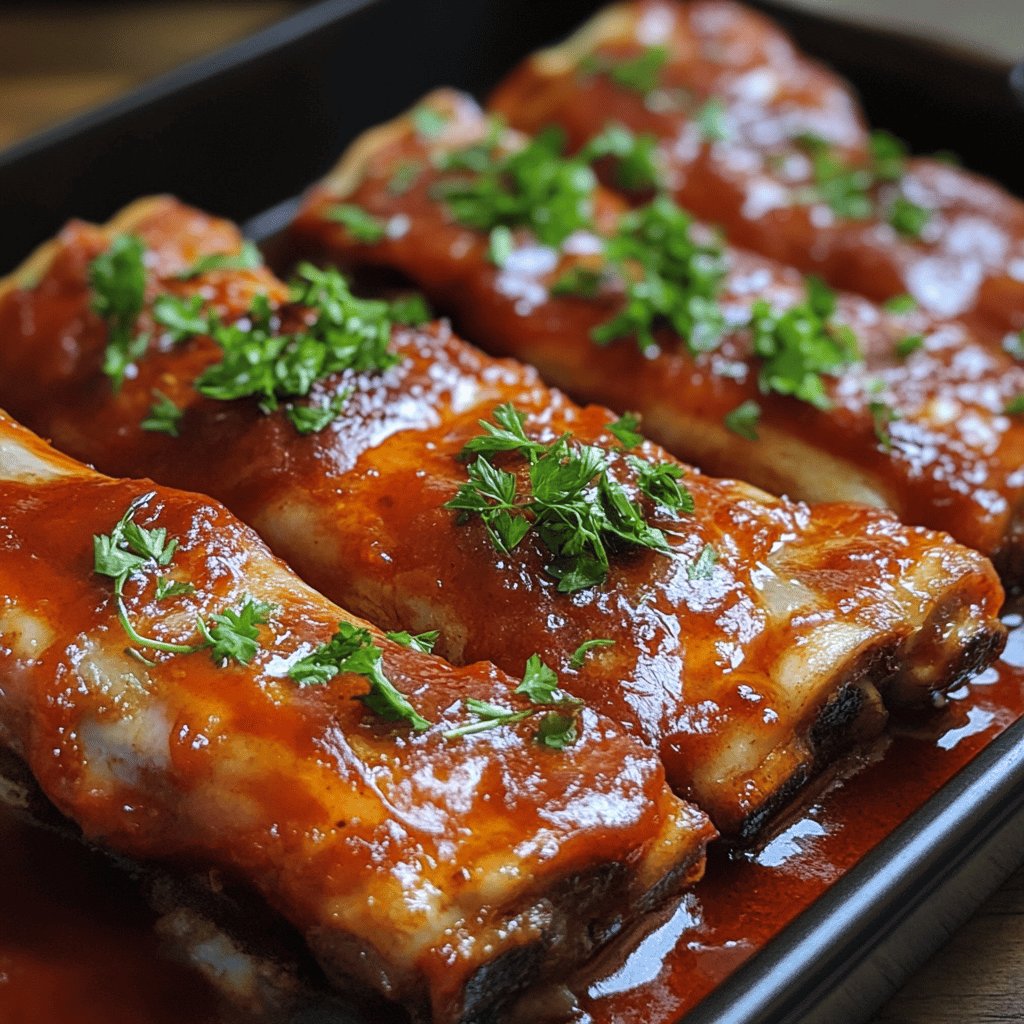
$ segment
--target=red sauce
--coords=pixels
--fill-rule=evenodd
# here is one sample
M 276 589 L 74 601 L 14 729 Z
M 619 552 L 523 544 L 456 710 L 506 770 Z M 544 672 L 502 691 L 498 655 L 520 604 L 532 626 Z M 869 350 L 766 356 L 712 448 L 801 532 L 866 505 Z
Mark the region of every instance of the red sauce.
M 1004 660 L 954 695 L 947 708 L 916 729 L 901 731 L 880 761 L 864 769 L 813 806 L 755 858 L 731 861 L 717 851 L 710 858 L 707 876 L 667 922 L 651 933 L 624 958 L 600 960 L 579 983 L 581 1004 L 595 1024 L 667 1024 L 676 1020 L 784 927 L 1024 712 L 1024 630 L 1016 617 Z M 0 807 L 0 904 L 4 911 L 0 937 L 0 1019 L 6 1024 L 94 1024 L 214 1024 L 228 1019 L 206 982 L 163 956 L 151 929 L 153 920 L 131 880 L 73 842 L 25 825 Z

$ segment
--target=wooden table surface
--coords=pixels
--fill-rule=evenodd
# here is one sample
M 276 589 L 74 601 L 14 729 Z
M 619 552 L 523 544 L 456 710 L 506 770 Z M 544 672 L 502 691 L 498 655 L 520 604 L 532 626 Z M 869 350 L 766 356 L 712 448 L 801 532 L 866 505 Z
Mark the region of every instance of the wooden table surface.
M 275 0 L 230 3 L 187 0 L 179 3 L 40 5 L 0 11 L 0 147 L 119 93 L 142 80 L 243 35 L 292 11 L 298 4 Z M 1024 1021 L 1024 868 L 996 892 L 981 909 L 881 1011 L 872 1024 L 998 1024 Z

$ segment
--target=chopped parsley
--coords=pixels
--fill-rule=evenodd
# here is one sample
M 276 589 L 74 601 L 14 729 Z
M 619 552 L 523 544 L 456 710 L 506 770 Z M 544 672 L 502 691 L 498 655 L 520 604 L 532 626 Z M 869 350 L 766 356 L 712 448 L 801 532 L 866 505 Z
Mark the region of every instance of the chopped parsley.
M 258 648 L 259 626 L 267 624 L 276 608 L 273 604 L 248 598 L 237 611 L 229 609 L 223 613 L 210 615 L 211 626 L 201 616 L 197 621 L 199 632 L 205 639 L 215 663 L 223 665 L 232 660 L 241 665 L 248 665 L 256 655 Z
M 915 312 L 918 308 L 917 302 L 910 294 L 902 294 L 891 297 L 883 303 L 883 307 L 886 312 L 896 315 L 903 315 Z
M 557 246 L 574 231 L 591 226 L 596 177 L 583 158 L 566 159 L 562 156 L 563 138 L 559 131 L 547 131 L 536 136 L 526 146 L 509 153 L 500 153 L 493 143 L 488 143 L 486 158 L 474 163 L 475 173 L 444 177 L 435 185 L 435 194 L 443 200 L 454 219 L 465 226 L 486 232 L 499 228 L 528 227 L 543 245 Z M 457 158 L 459 153 L 449 154 L 449 167 Z M 475 146 L 466 152 L 478 152 Z
M 658 162 L 658 138 L 651 134 L 635 134 L 623 125 L 612 122 L 599 134 L 591 139 L 580 152 L 580 157 L 589 163 L 602 159 L 609 159 L 613 162 L 615 183 L 622 189 L 633 192 L 655 189 L 662 184 L 663 174 Z
M 692 495 L 687 488 L 680 483 L 684 475 L 682 467 L 673 463 L 652 463 L 634 456 L 627 456 L 627 462 L 635 470 L 638 488 L 654 502 L 672 511 L 691 514 L 695 507 Z
M 396 166 L 387 184 L 388 191 L 393 195 L 400 196 L 408 192 L 415 184 L 423 172 L 424 166 L 422 162 L 415 160 L 406 160 Z
M 868 403 L 868 407 L 872 420 L 874 434 L 884 451 L 888 452 L 892 450 L 892 439 L 890 429 L 892 422 L 899 417 L 895 410 L 887 403 L 881 400 L 873 400 Z
M 491 229 L 488 242 L 488 260 L 498 268 L 503 268 L 514 251 L 514 239 L 510 227 L 500 224 Z
M 370 691 L 359 699 L 371 710 L 387 720 L 407 722 L 416 731 L 427 729 L 430 723 L 418 713 L 409 701 L 388 678 L 382 666 L 382 651 L 374 642 L 369 630 L 342 621 L 330 641 L 322 645 L 292 666 L 288 675 L 302 686 L 325 685 L 340 674 L 350 673 L 362 676 L 370 685 Z
M 385 634 L 388 639 L 400 645 L 422 653 L 431 654 L 440 634 L 438 630 L 433 630 L 414 635 L 404 631 L 392 631 Z
M 860 221 L 871 217 L 876 211 L 875 189 L 882 184 L 898 182 L 905 175 L 907 150 L 900 140 L 885 131 L 874 131 L 869 139 L 869 158 L 866 163 L 856 162 L 839 152 L 832 143 L 813 133 L 802 133 L 794 140 L 810 155 L 814 186 L 798 193 L 797 200 L 826 203 L 839 217 Z M 931 216 L 931 211 L 914 203 L 903 196 L 896 196 L 881 213 L 889 224 L 899 233 L 910 238 L 918 239 Z
M 834 376 L 842 369 L 860 359 L 856 337 L 848 325 L 835 323 L 832 319 L 836 309 L 835 295 L 817 279 L 809 278 L 807 300 L 778 314 L 764 299 L 756 300 L 751 309 L 751 326 L 754 353 L 761 359 L 758 381 L 762 393 L 773 392 L 794 397 L 822 410 L 831 408 L 831 401 L 826 394 L 824 376 Z
M 135 516 L 156 496 L 156 492 L 149 492 L 134 499 L 109 534 L 93 536 L 94 573 L 114 580 L 115 603 L 120 624 L 134 646 L 131 652 L 147 664 L 152 664 L 139 653 L 138 647 L 173 654 L 190 654 L 209 649 L 215 662 L 222 666 L 232 660 L 240 664 L 248 664 L 258 649 L 258 626 L 268 622 L 276 606 L 247 599 L 237 611 L 230 610 L 210 616 L 211 625 L 201 616 L 197 616 L 196 627 L 203 641 L 191 644 L 172 643 L 141 635 L 131 621 L 124 600 L 124 588 L 129 578 L 140 573 L 169 567 L 177 550 L 178 540 L 168 537 L 165 527 L 147 528 L 135 523 Z M 194 593 L 194 586 L 189 582 L 157 577 L 155 595 L 157 600 Z
M 605 243 L 605 258 L 625 283 L 625 304 L 617 315 L 591 332 L 594 342 L 605 345 L 619 338 L 632 337 L 643 353 L 656 346 L 655 331 L 662 326 L 670 327 L 694 355 L 717 348 L 727 325 L 718 301 L 725 273 L 725 258 L 720 242 L 697 240 L 691 216 L 662 194 L 645 206 L 624 215 L 614 236 Z
M 582 642 L 571 657 L 569 663 L 571 668 L 578 670 L 583 667 L 587 657 L 591 651 L 601 648 L 615 646 L 615 640 L 604 638 L 595 638 Z
M 914 352 L 922 348 L 924 344 L 924 336 L 921 334 L 914 334 L 904 336 L 896 341 L 895 347 L 895 351 L 898 357 L 906 359 Z
M 154 399 L 147 416 L 142 420 L 140 425 L 143 430 L 151 432 L 164 433 L 176 438 L 179 436 L 179 424 L 184 412 L 167 396 L 155 388 L 152 393 Z
M 201 295 L 182 297 L 169 294 L 163 294 L 156 297 L 153 304 L 153 317 L 156 323 L 165 329 L 165 335 L 171 342 L 176 344 L 205 333 L 208 325 L 208 319 L 203 309 L 204 301 Z
M 285 415 L 299 434 L 304 436 L 322 431 L 340 415 L 345 403 L 352 393 L 352 388 L 345 388 L 334 395 L 323 405 L 306 405 L 290 404 L 285 407 Z
M 698 557 L 687 569 L 688 578 L 693 581 L 712 578 L 714 567 L 718 560 L 718 555 L 711 544 L 705 544 Z
M 572 296 L 588 299 L 594 299 L 599 294 L 607 276 L 604 270 L 578 265 L 572 267 L 551 284 L 549 290 L 551 295 L 562 296 Z
M 388 302 L 355 298 L 341 275 L 334 269 L 321 270 L 304 263 L 292 283 L 291 300 L 308 307 L 316 314 L 312 324 L 296 334 L 279 334 L 275 329 L 275 316 L 265 296 L 256 296 L 245 323 L 221 324 L 213 314 L 207 317 L 206 332 L 222 349 L 221 361 L 208 367 L 195 381 L 196 391 L 209 398 L 226 401 L 257 396 L 264 413 L 276 409 L 280 401 L 308 396 L 315 383 L 341 371 L 383 371 L 398 362 L 398 356 L 389 351 L 391 324 Z M 298 429 L 308 432 L 320 428 L 321 413 L 314 409 L 303 413 L 293 406 L 289 417 Z M 338 396 L 327 406 L 337 415 L 344 399 Z
M 645 96 L 655 90 L 659 84 L 661 73 L 669 58 L 668 49 L 662 45 L 648 47 L 634 57 L 613 59 L 597 54 L 588 55 L 581 63 L 581 70 L 588 74 L 604 74 L 618 86 Z
M 729 137 L 729 133 L 726 121 L 727 104 L 719 97 L 712 96 L 697 111 L 694 116 L 694 120 L 700 134 L 705 141 L 710 142 L 726 141 Z
M 460 523 L 479 517 L 495 550 L 508 554 L 531 532 L 552 557 L 544 569 L 558 581 L 558 591 L 568 593 L 603 583 L 609 571 L 611 553 L 622 548 L 639 547 L 667 554 L 671 553 L 662 531 L 650 525 L 639 507 L 609 472 L 608 454 L 603 448 L 575 443 L 571 433 L 545 443 L 529 440 L 524 431 L 525 416 L 508 403 L 495 409 L 494 422 L 480 421 L 485 432 L 470 440 L 463 449 L 469 479 L 443 507 L 456 512 Z M 523 493 L 517 475 L 494 464 L 492 456 L 513 453 L 526 461 L 528 469 Z M 665 495 L 670 507 L 686 511 L 686 497 L 674 497 L 669 482 L 659 470 L 650 471 L 659 478 L 658 493 Z
M 360 206 L 349 204 L 339 204 L 331 207 L 325 215 L 328 219 L 341 224 L 356 241 L 368 244 L 374 244 L 383 240 L 387 233 L 387 222 L 371 214 Z
M 896 196 L 890 205 L 887 218 L 888 222 L 899 234 L 912 239 L 919 239 L 931 216 L 931 211 L 901 196 Z
M 522 680 L 513 693 L 527 697 L 532 706 L 515 710 L 474 698 L 465 698 L 465 708 L 476 717 L 476 721 L 445 732 L 445 738 L 452 739 L 477 734 L 513 724 L 540 715 L 535 738 L 541 745 L 560 750 L 574 743 L 578 737 L 578 716 L 584 705 L 583 701 L 565 694 L 558 687 L 558 675 L 534 653 L 527 662 Z M 600 646 L 611 641 L 597 641 Z
M 1024 415 L 1024 393 L 1015 396 L 1006 403 L 1003 410 L 1006 415 L 1017 416 Z
M 607 428 L 626 449 L 637 448 L 643 441 L 643 437 L 638 430 L 641 420 L 639 414 L 627 412 L 614 422 L 608 424 Z
M 413 293 L 391 300 L 388 311 L 391 319 L 394 323 L 414 327 L 421 326 L 431 321 L 434 317 L 433 311 L 424 296 L 419 293 Z
M 755 400 L 746 400 L 724 416 L 724 425 L 732 432 L 749 441 L 754 441 L 758 440 L 757 426 L 761 416 L 761 407 Z
M 91 291 L 91 309 L 105 321 L 107 326 L 107 341 L 102 366 L 103 373 L 109 378 L 115 391 L 119 390 L 129 367 L 145 353 L 149 340 L 148 333 L 136 333 L 136 323 L 144 304 L 146 281 L 144 258 L 145 250 L 142 240 L 134 235 L 120 234 L 113 239 L 108 249 L 94 258 L 88 267 L 88 278 Z
M 262 266 L 263 261 L 260 251 L 254 243 L 246 239 L 237 253 L 210 253 L 197 258 L 190 266 L 175 275 L 177 280 L 187 281 L 214 271 L 254 270 Z

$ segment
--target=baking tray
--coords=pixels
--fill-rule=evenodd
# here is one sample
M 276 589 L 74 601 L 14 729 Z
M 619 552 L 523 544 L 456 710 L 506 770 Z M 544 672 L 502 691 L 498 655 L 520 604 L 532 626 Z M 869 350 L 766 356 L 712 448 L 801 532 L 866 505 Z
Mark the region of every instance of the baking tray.
M 299 192 L 328 168 L 359 130 L 394 115 L 434 85 L 451 84 L 482 95 L 527 51 L 565 35 L 600 5 L 590 0 L 327 0 L 234 46 L 180 68 L 97 110 L 58 126 L 0 154 L 0 274 L 74 215 L 101 220 L 140 194 L 164 191 L 241 222 L 260 241 L 284 225 Z M 685 1024 L 855 1024 L 868 1018 L 1024 859 L 1024 719 L 996 738 L 961 772 L 684 1018 Z M 917 150 L 947 148 L 966 155 L 968 164 L 1024 195 L 1024 105 L 1024 73 L 946 46 L 759 3 L 789 29 L 805 49 L 833 65 L 858 87 L 872 121 L 901 135 Z

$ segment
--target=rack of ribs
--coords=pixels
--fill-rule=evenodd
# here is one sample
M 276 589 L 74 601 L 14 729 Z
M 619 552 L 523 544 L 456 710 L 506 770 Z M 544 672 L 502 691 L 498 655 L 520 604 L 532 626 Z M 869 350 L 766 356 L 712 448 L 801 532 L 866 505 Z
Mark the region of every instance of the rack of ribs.
M 471 339 L 495 354 L 520 358 L 578 400 L 642 413 L 645 432 L 678 456 L 713 474 L 739 477 L 765 489 L 813 502 L 855 501 L 892 509 L 902 520 L 944 531 L 992 558 L 1010 588 L 1022 583 L 1022 509 L 1024 505 L 1024 366 L 1012 354 L 975 337 L 963 323 L 937 319 L 912 303 L 888 309 L 852 295 L 838 295 L 771 260 L 730 246 L 663 196 L 633 211 L 597 185 L 585 161 L 560 157 L 542 137 L 531 141 L 487 118 L 471 98 L 441 89 L 406 114 L 356 140 L 331 174 L 310 191 L 289 233 L 289 250 L 359 271 L 389 272 L 415 283 Z M 351 225 L 352 210 L 384 228 L 372 235 Z M 503 231 L 508 250 L 497 266 L 491 246 Z M 406 188 L 394 184 L 409 167 L 417 170 Z M 437 130 L 424 134 L 419 125 L 429 113 Z
M 338 275 L 306 267 L 291 293 L 263 267 L 241 267 L 243 248 L 237 229 L 168 198 L 138 201 L 104 227 L 72 223 L 1 287 L 0 297 L 0 401 L 64 450 L 113 474 L 141 475 L 213 495 L 258 531 L 309 583 L 346 608 L 387 629 L 440 630 L 437 652 L 458 665 L 486 659 L 518 677 L 537 651 L 570 698 L 620 724 L 659 754 L 674 791 L 700 806 L 729 839 L 749 841 L 811 781 L 828 774 L 843 753 L 881 735 L 889 708 L 926 705 L 991 661 L 1003 644 L 1002 589 L 988 560 L 941 533 L 902 525 L 887 511 L 837 502 L 813 508 L 684 466 L 649 441 L 624 431 L 608 408 L 575 405 L 521 364 L 489 358 L 456 337 L 443 321 L 402 327 L 388 302 L 355 300 Z M 98 300 L 97 281 L 118 253 L 139 277 L 127 331 Z M 372 367 L 361 344 L 372 338 L 385 343 Z M 154 430 L 155 404 L 165 400 L 174 411 Z
M 613 122 L 657 138 L 669 190 L 693 214 L 724 227 L 733 243 L 822 276 L 836 286 L 880 300 L 906 292 L 936 316 L 968 318 L 972 327 L 996 342 L 1024 328 L 1024 203 L 993 183 L 941 157 L 908 157 L 900 142 L 884 132 L 869 132 L 851 86 L 818 62 L 805 56 L 771 20 L 747 7 L 719 0 L 681 4 L 672 0 L 642 0 L 607 7 L 562 44 L 528 58 L 506 78 L 492 97 L 492 109 L 514 126 L 532 132 L 557 123 L 576 149 Z
M 110 479 L 60 454 L 0 413 L 0 745 L 25 761 L 46 796 L 81 828 L 88 842 L 141 861 L 212 869 L 257 891 L 302 934 L 329 978 L 343 988 L 355 981 L 408 1006 L 416 1018 L 444 1022 L 479 1020 L 528 982 L 566 970 L 623 926 L 700 877 L 712 828 L 703 814 L 670 793 L 659 761 L 648 747 L 588 707 L 578 710 L 578 738 L 559 750 L 538 741 L 536 716 L 473 735 L 448 735 L 465 722 L 467 697 L 517 709 L 525 703 L 513 679 L 486 663 L 455 668 L 354 618 L 302 583 L 250 529 L 209 499 L 129 479 Z M 318 675 L 307 670 L 312 658 L 343 634 L 354 657 Z

